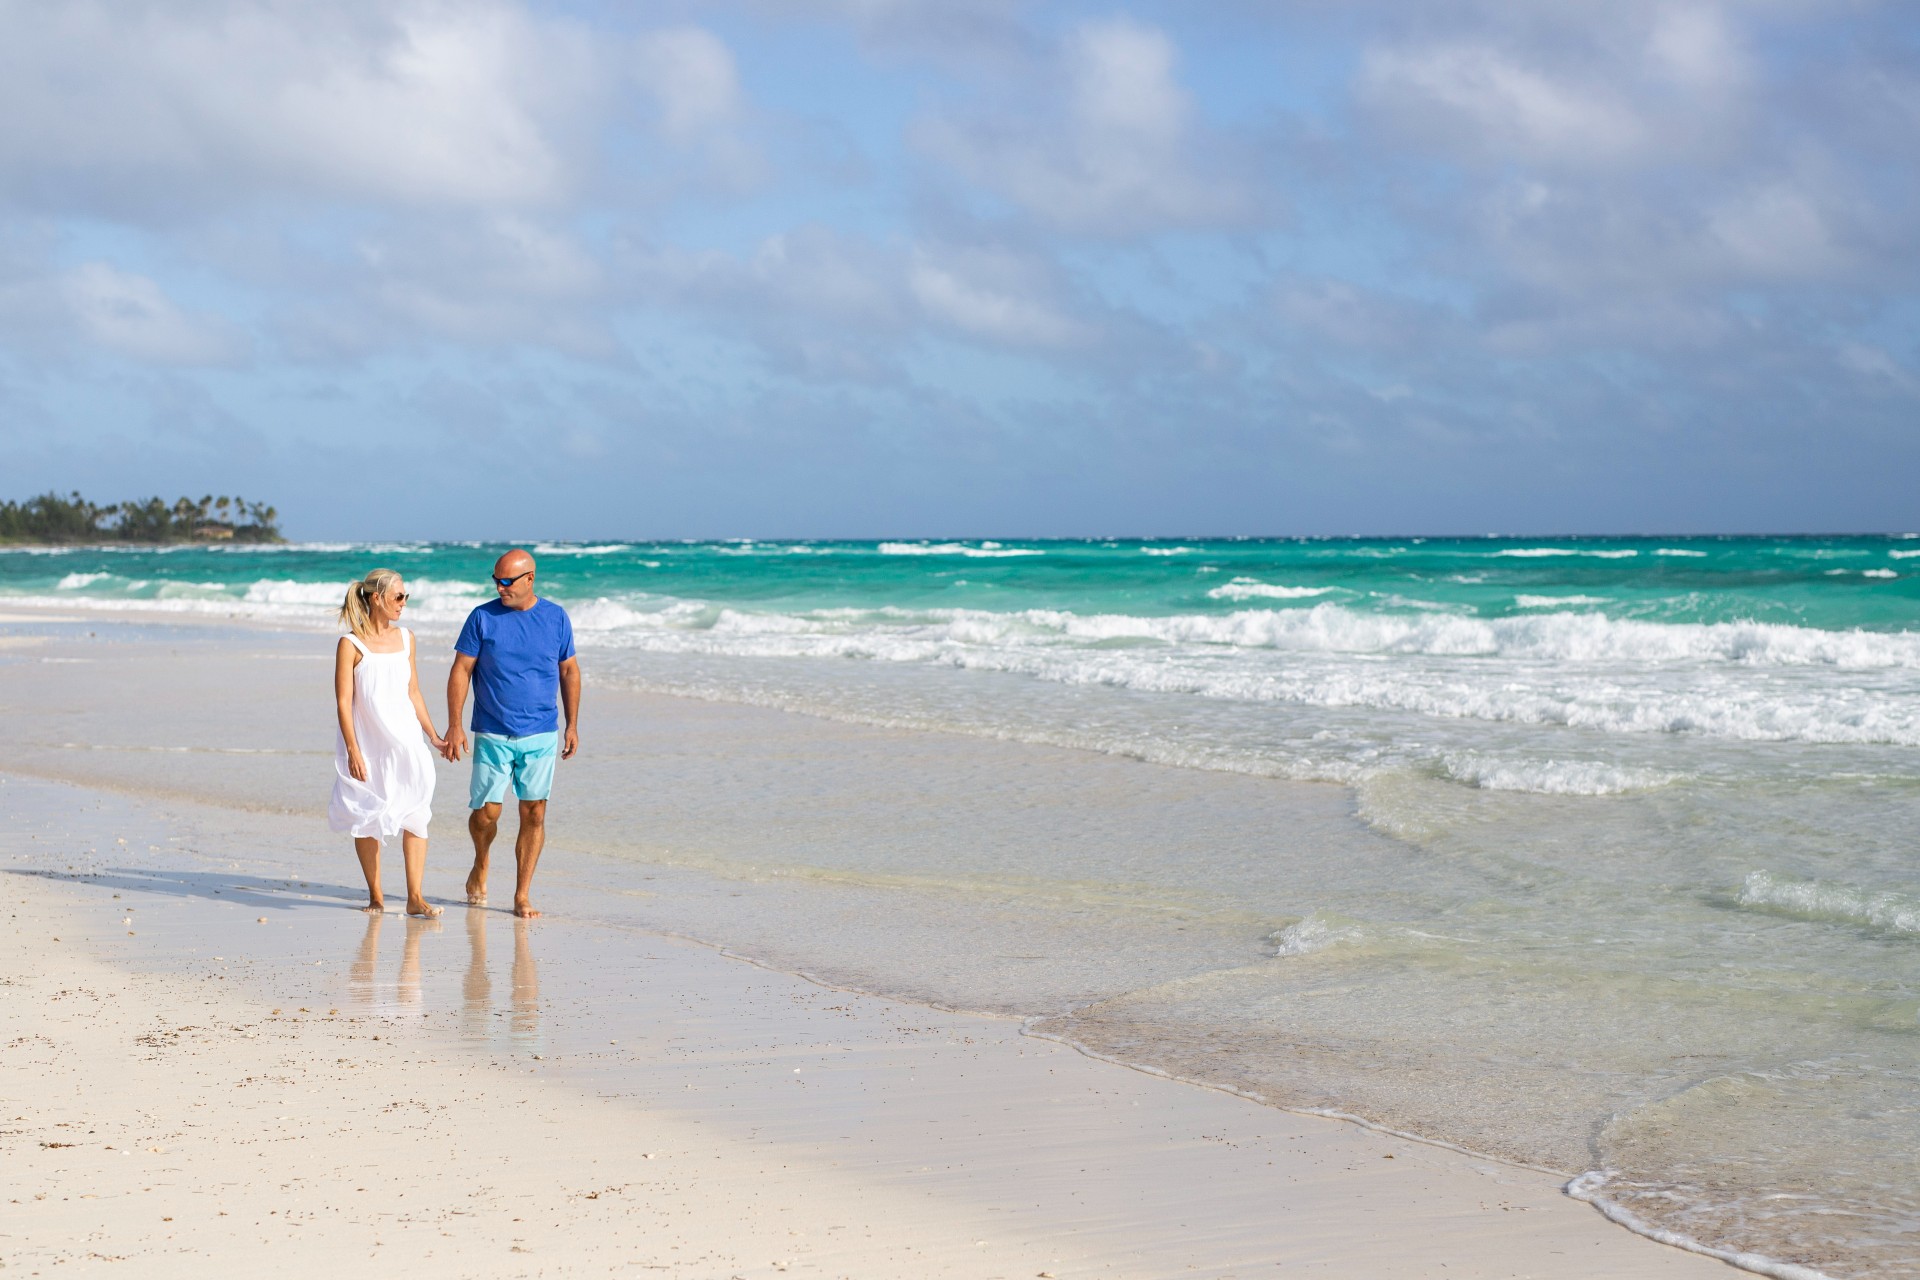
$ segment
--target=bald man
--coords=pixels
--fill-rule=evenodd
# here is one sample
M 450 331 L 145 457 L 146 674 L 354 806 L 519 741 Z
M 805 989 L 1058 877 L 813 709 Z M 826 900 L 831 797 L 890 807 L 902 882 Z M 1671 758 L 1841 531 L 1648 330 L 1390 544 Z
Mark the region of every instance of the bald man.
M 556 759 L 569 759 L 576 752 L 581 683 L 570 618 L 559 605 L 536 596 L 534 558 L 517 548 L 500 557 L 492 569 L 497 598 L 472 610 L 455 644 L 456 655 L 448 681 L 449 730 L 443 754 L 450 762 L 459 760 L 467 745 L 462 716 L 470 687 L 475 694 L 469 828 L 476 856 L 466 884 L 468 903 L 485 904 L 489 857 L 508 790 L 518 800 L 519 826 L 515 842 L 516 872 L 514 914 L 524 919 L 540 915 L 530 900 L 530 886 L 544 843 L 544 821 Z M 564 733 L 555 703 L 564 711 Z

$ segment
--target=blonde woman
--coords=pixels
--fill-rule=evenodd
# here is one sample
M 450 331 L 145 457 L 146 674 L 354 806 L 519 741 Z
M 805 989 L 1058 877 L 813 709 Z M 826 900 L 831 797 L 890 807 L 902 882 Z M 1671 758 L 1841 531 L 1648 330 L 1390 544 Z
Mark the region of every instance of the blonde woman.
M 430 747 L 444 748 L 419 690 L 413 634 L 398 624 L 408 598 L 402 577 L 391 569 L 376 569 L 348 589 L 339 616 L 349 631 L 337 644 L 335 682 L 338 725 L 336 775 L 330 809 L 331 829 L 350 833 L 369 889 L 368 913 L 385 911 L 380 875 L 381 842 L 397 834 L 402 841 L 407 891 L 406 914 L 432 918 L 443 910 L 424 901 L 421 888 L 435 775 Z

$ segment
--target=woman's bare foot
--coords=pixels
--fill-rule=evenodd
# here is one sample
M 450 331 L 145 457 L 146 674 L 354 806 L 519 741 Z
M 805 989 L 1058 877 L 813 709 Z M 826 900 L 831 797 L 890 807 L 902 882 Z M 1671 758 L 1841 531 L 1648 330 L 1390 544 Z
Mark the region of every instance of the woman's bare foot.
M 405 913 L 409 916 L 431 919 L 443 915 L 443 908 L 428 903 L 423 899 L 415 899 L 408 902 Z
M 539 917 L 542 913 L 532 906 L 529 898 L 525 896 L 516 896 L 514 908 L 514 915 L 519 918 L 528 919 Z
M 380 898 L 372 898 L 360 910 L 370 915 L 376 915 L 384 913 L 384 901 Z

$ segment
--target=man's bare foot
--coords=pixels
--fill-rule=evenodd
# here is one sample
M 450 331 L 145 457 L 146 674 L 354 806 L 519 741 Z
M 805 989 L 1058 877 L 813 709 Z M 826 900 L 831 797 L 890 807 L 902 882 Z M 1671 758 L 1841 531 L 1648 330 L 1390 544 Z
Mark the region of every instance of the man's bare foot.
M 408 902 L 405 913 L 409 916 L 431 919 L 443 915 L 443 908 L 427 903 L 423 898 Z
M 514 914 L 517 918 L 528 919 L 539 917 L 542 913 L 532 906 L 529 898 L 523 897 L 515 897 Z
M 384 913 L 384 900 L 379 898 L 373 898 L 359 910 L 371 915 L 376 915 Z
M 466 900 L 469 905 L 484 905 L 487 901 L 486 881 L 484 872 L 477 871 L 470 873 L 465 886 Z

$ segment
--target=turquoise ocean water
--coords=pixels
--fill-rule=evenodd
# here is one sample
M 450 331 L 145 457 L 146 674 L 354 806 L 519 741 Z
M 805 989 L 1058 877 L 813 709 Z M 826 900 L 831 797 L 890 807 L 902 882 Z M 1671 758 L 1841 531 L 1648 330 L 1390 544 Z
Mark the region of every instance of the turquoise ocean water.
M 1685 1238 L 1781 1274 L 1920 1274 L 1920 538 L 1898 537 L 623 543 L 537 546 L 542 591 L 571 609 L 592 680 L 853 720 L 1079 747 L 1200 771 L 1336 784 L 1349 794 L 1355 839 L 1312 864 L 1264 862 L 1247 848 L 1183 850 L 1166 891 L 1213 903 L 1210 928 L 1257 930 L 1262 962 L 1143 990 L 1050 1020 L 1046 1028 L 1106 1054 L 1578 1175 L 1576 1190 L 1643 1231 Z M 409 579 L 416 628 L 449 634 L 487 589 L 494 545 L 310 544 L 268 549 L 0 550 L 0 596 L 83 611 L 157 610 L 327 630 L 345 582 L 383 564 Z M 886 957 L 846 938 L 843 969 L 885 975 Z M 1071 850 L 1031 876 L 1098 880 Z M 1132 866 L 1128 902 L 1151 894 L 1151 877 Z M 901 849 L 887 873 L 925 872 Z

